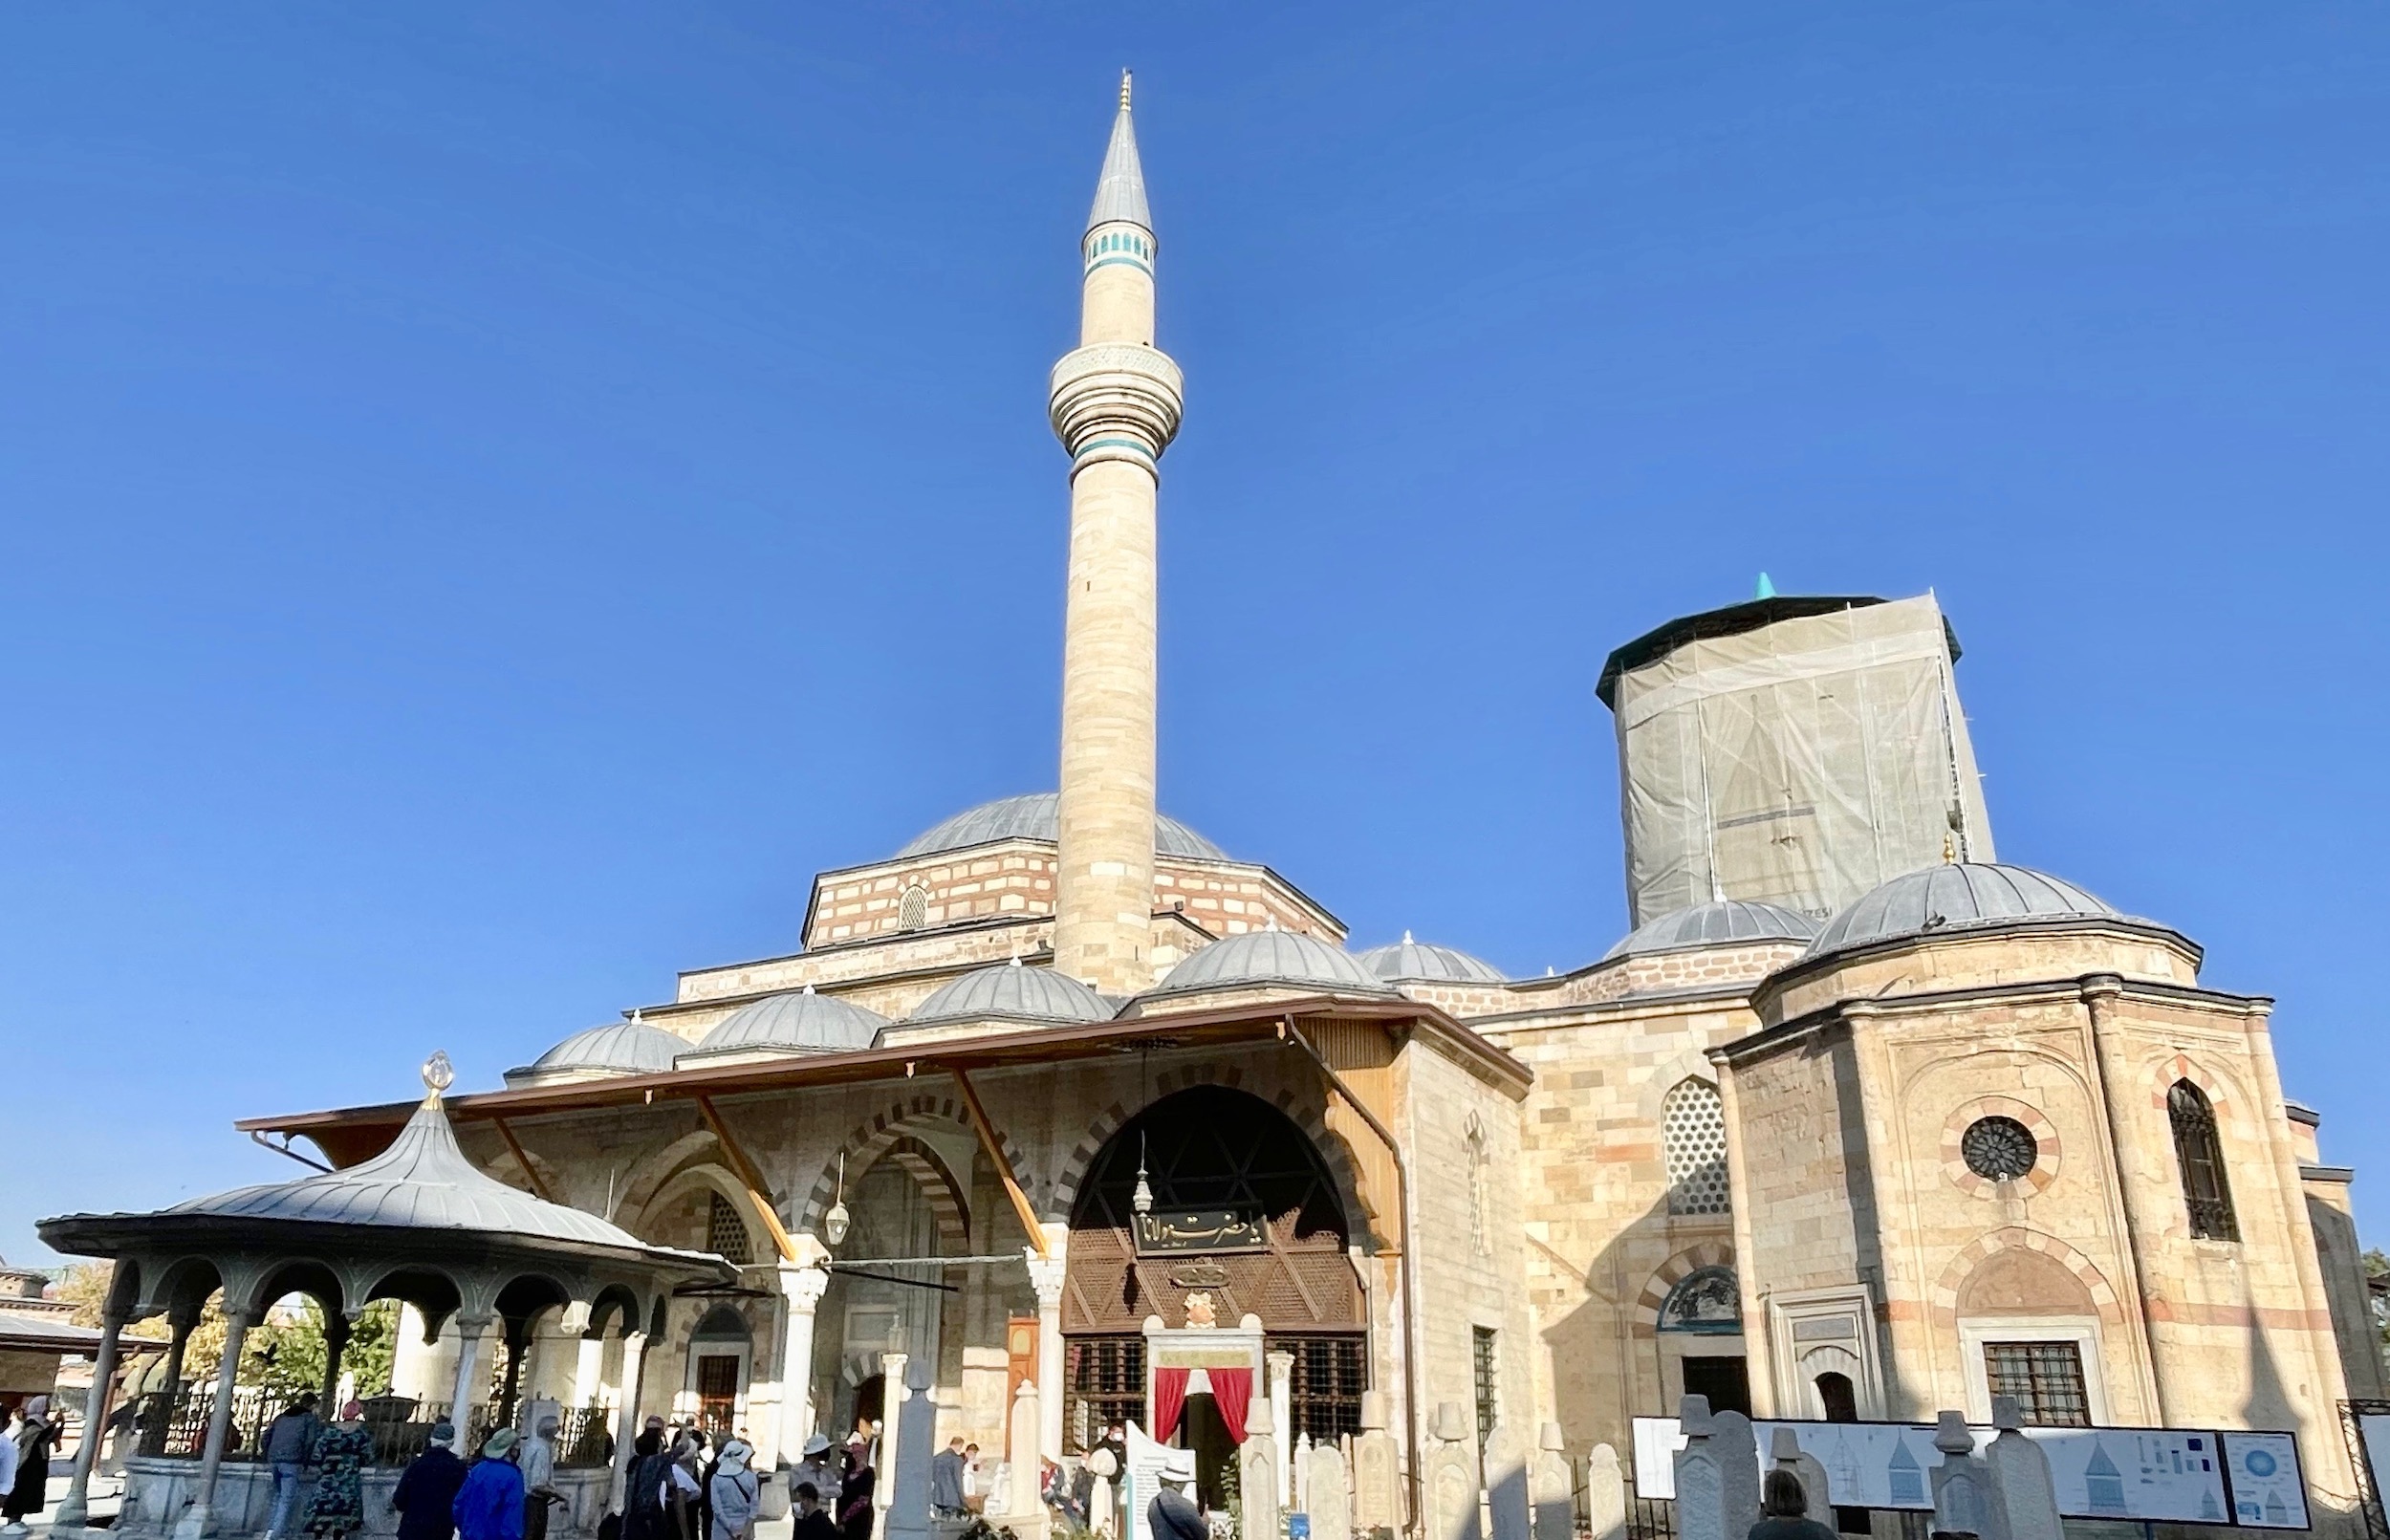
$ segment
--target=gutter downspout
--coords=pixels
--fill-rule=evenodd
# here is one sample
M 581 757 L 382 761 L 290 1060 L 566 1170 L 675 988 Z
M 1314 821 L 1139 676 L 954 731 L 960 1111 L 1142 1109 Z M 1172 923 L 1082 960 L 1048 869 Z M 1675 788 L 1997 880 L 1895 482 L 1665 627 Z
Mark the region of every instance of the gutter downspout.
M 1282 1035 L 1309 1057 L 1336 1095 L 1353 1109 L 1385 1147 L 1393 1162 L 1398 1182 L 1397 1204 L 1401 1235 L 1401 1264 L 1398 1274 L 1404 1322 L 1403 1383 L 1405 1419 L 1407 1532 L 1418 1532 L 1423 1521 L 1418 1429 L 1422 1419 L 1417 1393 L 1417 1372 L 1420 1356 L 1409 1175 L 1406 1160 L 1394 1136 L 1340 1077 L 1289 1016 L 1281 1019 Z

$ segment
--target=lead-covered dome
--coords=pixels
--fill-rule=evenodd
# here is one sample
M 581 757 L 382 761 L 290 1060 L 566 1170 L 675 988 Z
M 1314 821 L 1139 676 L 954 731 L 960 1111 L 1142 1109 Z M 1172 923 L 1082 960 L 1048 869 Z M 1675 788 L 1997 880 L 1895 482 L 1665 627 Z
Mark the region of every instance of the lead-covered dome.
M 1067 1025 L 1108 1021 L 1115 1013 L 1115 1004 L 1081 982 L 1044 966 L 1028 966 L 1015 960 L 963 974 L 933 992 L 904 1020 L 907 1027 L 945 1021 L 1003 1020 L 1046 1025 Z
M 531 1065 L 506 1071 L 503 1078 L 510 1087 L 609 1076 L 670 1072 L 677 1056 L 689 1049 L 686 1041 L 674 1033 L 636 1020 L 607 1024 L 574 1034 L 549 1050 Z
M 1831 920 L 1810 944 L 1807 955 L 1814 957 L 1877 943 L 1979 926 L 2085 918 L 2118 918 L 2118 912 L 2083 889 L 2050 875 L 2018 866 L 1984 863 L 1946 863 L 1896 877 L 1862 896 Z
M 1507 983 L 1506 976 L 1490 963 L 1456 948 L 1416 942 L 1409 931 L 1404 932 L 1401 942 L 1370 948 L 1354 955 L 1354 960 L 1377 978 L 1384 981 L 1493 984 Z
M 1042 792 L 996 799 L 958 813 L 921 834 L 895 854 L 898 859 L 937 854 L 1010 838 L 1027 838 L 1054 843 L 1058 838 L 1058 792 Z M 1157 813 L 1155 820 L 1155 851 L 1160 856 L 1216 860 L 1230 860 L 1228 853 L 1197 832 L 1175 819 Z
M 1727 900 L 1704 903 L 1663 913 L 1636 927 L 1603 955 L 1603 961 L 1740 944 L 1777 942 L 1805 944 L 1817 935 L 1818 923 L 1795 911 L 1765 902 Z
M 1157 995 L 1272 985 L 1314 989 L 1335 993 L 1391 994 L 1391 987 L 1351 954 L 1309 935 L 1293 931 L 1261 930 L 1235 936 L 1208 944 L 1177 965 L 1148 994 Z
M 735 1052 L 768 1052 L 808 1054 L 853 1052 L 870 1049 L 887 1019 L 847 1000 L 817 993 L 809 984 L 803 990 L 773 995 L 740 1008 L 716 1025 L 687 1056 Z

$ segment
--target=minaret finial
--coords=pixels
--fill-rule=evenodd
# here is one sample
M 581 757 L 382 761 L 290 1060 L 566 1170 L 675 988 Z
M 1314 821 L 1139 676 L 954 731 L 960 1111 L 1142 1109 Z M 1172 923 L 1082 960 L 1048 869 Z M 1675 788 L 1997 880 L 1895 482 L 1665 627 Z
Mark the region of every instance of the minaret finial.
M 1119 107 L 1122 112 L 1130 111 L 1131 103 L 1132 72 L 1124 68 L 1121 76 L 1119 97 Z

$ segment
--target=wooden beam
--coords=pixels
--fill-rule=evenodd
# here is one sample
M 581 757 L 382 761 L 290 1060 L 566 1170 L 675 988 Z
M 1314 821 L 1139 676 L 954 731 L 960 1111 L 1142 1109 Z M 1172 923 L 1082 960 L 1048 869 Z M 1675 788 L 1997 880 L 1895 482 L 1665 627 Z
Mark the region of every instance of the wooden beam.
M 701 1095 L 693 1098 L 704 1119 L 720 1143 L 734 1173 L 746 1187 L 783 1261 L 793 1264 L 799 1260 L 796 1247 L 774 1209 L 770 1192 L 759 1172 L 728 1131 L 708 1096 Z
M 1041 1258 L 1049 1257 L 1051 1253 L 1042 1225 L 997 1140 L 993 1127 L 964 1068 L 954 1067 L 951 1072 L 983 1146 L 990 1158 L 1020 1222 Z
M 532 1193 L 544 1202 L 557 1202 L 548 1189 L 506 1119 L 502 1117 L 491 1117 L 491 1121 L 525 1175 Z

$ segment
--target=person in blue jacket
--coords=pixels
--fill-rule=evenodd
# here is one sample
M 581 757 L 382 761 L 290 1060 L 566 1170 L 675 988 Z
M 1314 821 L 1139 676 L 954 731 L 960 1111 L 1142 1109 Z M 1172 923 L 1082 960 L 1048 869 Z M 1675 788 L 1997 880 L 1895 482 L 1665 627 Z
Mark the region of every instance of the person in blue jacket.
M 453 1513 L 460 1540 L 524 1540 L 525 1479 L 512 1458 L 517 1436 L 512 1429 L 501 1429 L 492 1434 L 482 1449 L 482 1457 L 470 1466 L 453 1504 Z

